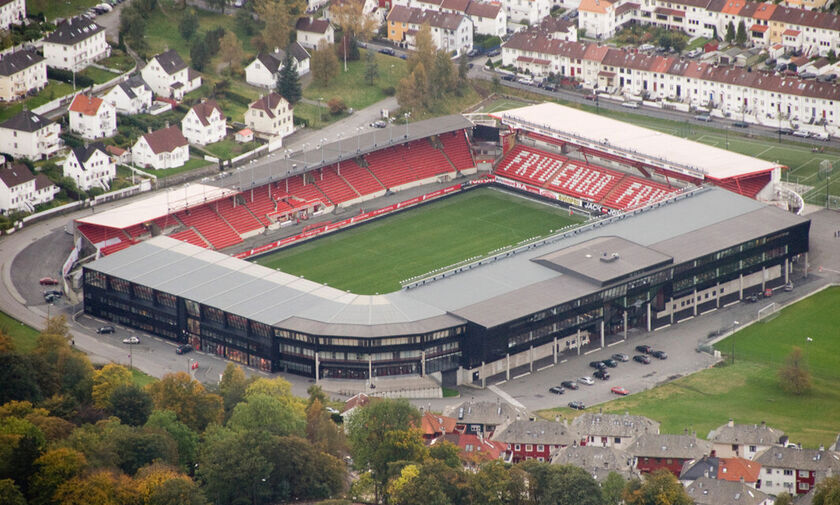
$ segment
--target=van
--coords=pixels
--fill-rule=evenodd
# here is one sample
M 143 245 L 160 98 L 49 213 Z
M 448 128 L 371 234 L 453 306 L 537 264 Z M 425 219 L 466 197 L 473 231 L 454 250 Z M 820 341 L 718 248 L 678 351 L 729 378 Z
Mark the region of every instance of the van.
M 706 114 L 702 114 L 694 116 L 694 119 L 704 122 L 711 122 L 712 120 L 710 115 Z
M 639 103 L 635 102 L 623 102 L 621 105 L 624 107 L 634 109 L 639 109 L 640 107 Z
M 522 76 L 524 77 L 520 77 L 516 80 L 521 84 L 528 85 L 533 85 L 534 83 L 533 79 L 531 77 L 527 76 Z

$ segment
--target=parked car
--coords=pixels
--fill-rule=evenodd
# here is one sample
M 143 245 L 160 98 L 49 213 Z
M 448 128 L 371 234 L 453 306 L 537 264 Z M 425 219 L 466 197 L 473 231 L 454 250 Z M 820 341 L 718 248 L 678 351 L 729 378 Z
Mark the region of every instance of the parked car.
M 755 293 L 744 298 L 744 301 L 748 303 L 754 303 L 758 302 L 759 298 Z
M 810 136 L 809 135 L 807 131 L 801 130 L 796 130 L 791 134 L 794 136 L 802 138 L 806 138 Z
M 650 353 L 650 355 L 658 359 L 662 360 L 667 359 L 668 355 L 665 351 L 657 350 L 655 350 Z
M 623 353 L 617 353 L 612 355 L 612 359 L 622 362 L 626 362 L 630 359 L 628 355 Z
M 785 292 L 789 292 L 793 291 L 794 287 L 793 283 L 791 282 L 789 282 L 784 285 L 783 289 Z
M 474 57 L 478 55 L 479 54 L 479 50 L 477 48 L 473 48 L 467 52 L 467 56 L 470 57 Z
M 623 387 L 617 386 L 611 388 L 611 392 L 618 395 L 624 396 L 629 394 L 629 391 Z
M 571 401 L 573 402 L 569 402 L 568 407 L 577 410 L 584 410 L 585 406 L 583 402 L 581 401 Z
M 636 351 L 641 353 L 648 354 L 654 349 L 649 345 L 637 345 L 635 348 Z
M 193 351 L 193 347 L 191 345 L 187 344 L 183 344 L 176 347 L 176 354 L 185 354 Z
M 51 289 L 53 290 L 46 290 L 43 292 L 44 296 L 48 295 L 52 295 L 57 298 L 59 298 L 63 296 L 63 291 L 59 290 Z
M 380 50 L 379 48 L 379 53 L 383 54 L 388 55 L 394 56 L 396 54 L 394 49 L 390 48 L 381 48 Z
M 830 139 L 829 135 L 825 132 L 809 132 L 809 137 L 812 138 L 819 140 L 827 141 Z
M 136 336 L 129 336 L 121 341 L 125 344 L 138 344 L 140 343 L 140 339 Z
M 39 280 L 40 285 L 58 285 L 59 283 L 60 282 L 56 279 L 51 277 L 44 277 Z
M 621 105 L 624 107 L 634 109 L 639 109 L 640 107 L 639 103 L 635 102 L 623 102 Z
M 578 384 L 574 381 L 564 381 L 560 384 L 565 388 L 569 388 L 567 389 L 575 390 L 579 389 L 579 388 Z
M 584 95 L 584 99 L 589 100 L 595 100 L 596 96 L 593 94 L 586 94 L 588 95 Z
M 501 53 L 501 49 L 495 49 L 491 51 L 486 54 L 490 57 L 499 56 Z
M 607 359 L 602 361 L 603 364 L 610 368 L 614 368 L 617 367 L 618 363 L 615 360 L 611 359 Z
M 781 128 L 776 131 L 777 134 L 790 135 L 792 135 L 794 132 L 795 131 L 789 128 Z
M 635 355 L 633 358 L 634 361 L 644 364 L 650 364 L 650 358 L 646 355 Z
M 388 125 L 387 124 L 384 120 L 378 120 L 374 122 L 369 125 L 376 128 L 384 128 Z
M 115 332 L 115 327 L 110 325 L 108 325 L 97 328 L 96 333 L 99 334 L 111 334 Z
M 732 126 L 740 128 L 747 128 L 749 127 L 748 123 L 741 121 L 737 121 L 732 123 Z
M 610 378 L 610 375 L 608 371 L 604 370 L 598 370 L 593 373 L 594 377 L 601 380 L 606 380 Z
M 45 294 L 44 297 L 46 303 L 53 303 L 58 300 L 58 297 L 55 296 L 51 294 Z
M 594 385 L 594 381 L 591 377 L 587 376 L 585 376 L 578 379 L 577 382 L 587 385 Z
M 501 79 L 507 81 L 511 81 L 511 82 L 515 80 L 515 76 L 513 75 L 506 74 L 502 76 Z
M 600 361 L 594 361 L 589 363 L 589 366 L 596 369 L 604 369 L 608 366 L 607 365 Z
M 712 120 L 711 116 L 707 114 L 701 114 L 699 115 L 695 115 L 694 118 L 695 119 L 699 121 L 706 122 L 711 122 Z
M 554 386 L 550 388 L 549 387 L 549 392 L 555 394 L 559 395 L 565 393 L 565 389 L 563 387 L 559 386 Z

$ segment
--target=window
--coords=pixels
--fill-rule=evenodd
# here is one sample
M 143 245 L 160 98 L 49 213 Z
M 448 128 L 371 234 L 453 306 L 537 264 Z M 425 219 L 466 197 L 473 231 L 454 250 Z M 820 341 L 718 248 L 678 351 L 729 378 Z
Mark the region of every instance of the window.
M 514 449 L 516 451 L 522 450 L 521 449 L 521 445 L 519 444 L 515 444 Z
M 616 444 L 620 444 L 621 442 L 621 438 L 619 437 L 615 437 L 613 443 Z
M 756 448 L 757 449 L 755 445 L 751 445 L 750 447 L 749 445 L 749 451 L 752 452 L 756 452 Z
M 783 475 L 788 476 L 792 476 L 793 474 L 793 470 L 787 469 L 786 468 L 783 472 Z
M 544 445 L 542 444 L 538 444 L 537 447 L 537 451 L 540 452 L 544 451 Z
M 533 445 L 531 444 L 526 444 L 525 450 L 528 452 L 534 451 L 533 450 Z

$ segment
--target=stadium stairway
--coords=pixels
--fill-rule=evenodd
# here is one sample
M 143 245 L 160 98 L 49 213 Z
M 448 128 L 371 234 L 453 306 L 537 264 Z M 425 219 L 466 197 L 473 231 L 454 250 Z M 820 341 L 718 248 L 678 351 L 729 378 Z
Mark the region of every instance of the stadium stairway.
M 189 227 L 194 227 L 196 231 L 210 243 L 215 249 L 220 250 L 239 243 L 243 240 L 239 234 L 223 219 L 206 204 L 192 208 L 187 211 L 181 211 L 175 215 Z
M 263 186 L 254 189 L 253 191 L 247 191 L 240 194 L 245 197 L 245 205 L 264 227 L 271 224 L 271 220 L 267 216 L 277 210 L 277 202 L 271 197 L 271 186 Z
M 234 206 L 232 198 L 224 198 L 224 199 L 214 202 L 212 205 L 221 218 L 233 228 L 237 233 L 241 235 L 258 230 L 262 230 L 265 226 L 251 212 L 245 205 L 241 203 Z M 233 198 L 240 198 L 240 195 L 235 195 Z
M 211 248 L 211 245 L 203 237 L 198 234 L 194 228 L 186 228 L 188 229 L 170 235 L 170 237 L 174 239 L 183 241 L 204 248 Z
M 361 196 L 373 194 L 386 189 L 375 176 L 366 168 L 360 165 L 354 160 L 348 160 L 341 163 L 341 169 L 340 174 L 347 184 L 351 187 Z
M 457 172 L 467 169 L 476 167 L 464 130 L 442 134 L 439 138 L 442 147 L 442 151 Z
M 343 177 L 339 176 L 334 165 L 330 165 L 312 172 L 315 178 L 314 185 L 335 205 L 358 198 L 360 196 L 351 186 L 347 184 Z

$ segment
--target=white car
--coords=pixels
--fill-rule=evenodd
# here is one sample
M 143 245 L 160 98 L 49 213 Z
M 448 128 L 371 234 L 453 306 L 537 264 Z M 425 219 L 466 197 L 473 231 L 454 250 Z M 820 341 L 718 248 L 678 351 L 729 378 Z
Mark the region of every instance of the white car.
M 140 343 L 140 339 L 136 336 L 131 336 L 126 338 L 121 341 L 125 344 L 138 344 Z
M 578 379 L 578 382 L 587 385 L 594 385 L 594 381 L 591 377 L 587 376 L 585 376 Z

